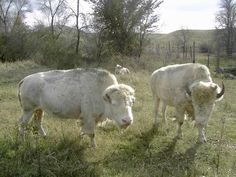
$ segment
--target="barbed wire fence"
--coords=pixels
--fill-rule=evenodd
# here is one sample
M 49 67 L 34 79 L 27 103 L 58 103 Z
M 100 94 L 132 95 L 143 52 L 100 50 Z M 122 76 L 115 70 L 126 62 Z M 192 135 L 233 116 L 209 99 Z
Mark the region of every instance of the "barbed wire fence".
M 153 43 L 150 47 L 146 48 L 145 52 L 147 52 L 149 56 L 150 55 L 154 56 L 156 59 L 161 61 L 163 66 L 170 65 L 168 64 L 185 63 L 199 63 L 197 62 L 204 64 L 214 71 L 218 73 L 222 73 L 225 77 L 232 79 L 236 79 L 236 52 L 232 54 L 232 56 L 227 58 L 226 54 L 226 50 L 224 46 L 217 46 L 211 45 L 213 46 L 202 44 L 204 43 L 197 43 L 193 41 L 185 45 L 172 42 Z
M 207 47 L 203 49 L 201 45 L 194 41 L 192 42 L 185 45 L 178 44 L 169 42 L 165 43 L 159 43 L 148 45 L 150 46 L 146 48 L 145 52 L 149 54 L 150 55 L 154 56 L 158 59 L 162 60 L 163 65 L 165 65 L 178 62 L 179 63 L 185 63 L 189 62 L 194 63 L 198 62 L 200 55 L 202 60 L 203 53 L 205 58 L 206 63 L 205 63 L 209 68 L 212 61 L 210 62 L 211 59 L 216 58 L 213 54 L 208 47 Z

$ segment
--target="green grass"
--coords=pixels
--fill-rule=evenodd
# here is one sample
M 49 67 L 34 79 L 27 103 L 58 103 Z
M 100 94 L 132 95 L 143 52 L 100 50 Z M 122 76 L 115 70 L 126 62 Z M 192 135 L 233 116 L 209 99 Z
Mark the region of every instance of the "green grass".
M 160 130 L 152 129 L 152 99 L 149 86 L 149 78 L 152 71 L 160 66 L 160 62 L 153 60 L 149 60 L 151 63 L 139 68 L 135 65 L 131 68 L 133 74 L 118 77 L 119 81 L 130 85 L 136 89 L 136 102 L 133 108 L 134 120 L 134 124 L 121 134 L 112 122 L 104 127 L 97 127 L 96 134 L 97 148 L 89 148 L 89 138 L 80 139 L 79 134 L 79 128 L 75 120 L 64 120 L 45 114 L 43 124 L 47 134 L 47 138 L 43 139 L 32 133 L 31 127 L 27 133 L 26 141 L 19 143 L 17 140 L 18 121 L 21 114 L 21 111 L 17 96 L 17 84 L 20 79 L 29 74 L 40 71 L 48 70 L 48 68 L 38 65 L 32 62 L 20 62 L 16 63 L 0 64 L 0 118 L 1 122 L 0 127 L 0 176 L 22 176 L 26 177 L 37 176 L 97 176 L 108 177 L 112 176 L 121 177 L 157 177 L 162 176 L 167 177 L 171 176 L 180 177 L 219 176 L 217 177 L 235 176 L 236 172 L 236 121 L 235 117 L 236 113 L 236 80 L 224 80 L 226 91 L 224 99 L 221 102 L 217 103 L 208 125 L 207 132 L 208 143 L 200 145 L 196 143 L 197 135 L 197 131 L 191 121 L 186 121 L 183 127 L 184 137 L 178 141 L 174 138 L 176 134 L 176 125 L 171 119 L 175 114 L 173 108 L 168 108 L 168 119 L 170 131 L 166 134 Z M 221 78 L 215 77 L 214 81 L 220 84 Z

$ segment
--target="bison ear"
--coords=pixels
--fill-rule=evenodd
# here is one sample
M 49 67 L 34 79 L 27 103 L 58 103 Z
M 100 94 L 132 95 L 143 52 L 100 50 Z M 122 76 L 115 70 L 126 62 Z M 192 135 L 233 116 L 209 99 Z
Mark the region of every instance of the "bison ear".
M 104 100 L 111 104 L 111 99 L 109 95 L 107 94 L 106 93 L 103 97 Z
M 212 84 L 211 87 L 214 92 L 217 88 L 217 85 L 216 84 Z

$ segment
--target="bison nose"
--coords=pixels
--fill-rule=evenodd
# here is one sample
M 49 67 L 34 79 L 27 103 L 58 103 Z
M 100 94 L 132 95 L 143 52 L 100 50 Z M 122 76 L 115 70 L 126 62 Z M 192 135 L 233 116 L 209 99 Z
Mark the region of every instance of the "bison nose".
M 129 125 L 133 122 L 132 121 L 130 118 L 125 118 L 123 120 L 122 118 L 122 122 L 125 124 L 123 125 Z

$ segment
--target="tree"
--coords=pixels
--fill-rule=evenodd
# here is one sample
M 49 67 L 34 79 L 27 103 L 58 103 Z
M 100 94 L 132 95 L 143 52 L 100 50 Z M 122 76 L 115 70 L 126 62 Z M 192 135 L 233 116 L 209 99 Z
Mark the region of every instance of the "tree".
M 229 57 L 231 57 L 233 52 L 233 48 L 235 41 L 235 33 L 236 15 L 236 4 L 234 0 L 221 0 L 220 3 L 220 9 L 218 13 L 216 14 L 217 30 L 224 34 L 222 35 L 222 39 L 217 41 L 218 42 L 219 42 L 223 41 L 225 45 L 226 51 L 226 55 Z
M 88 24 L 87 23 L 88 19 L 86 19 L 90 16 L 87 14 L 81 13 L 80 10 L 80 0 L 77 0 L 77 4 L 76 9 L 70 8 L 72 12 L 72 16 L 76 17 L 75 18 L 76 37 L 76 41 L 75 50 L 76 55 L 78 55 L 79 51 L 80 41 L 81 36 L 81 32 L 83 29 L 87 29 L 91 26 Z
M 175 40 L 177 45 L 177 49 L 179 50 L 180 47 L 182 49 L 183 59 L 185 59 L 187 54 L 187 46 L 190 41 L 191 35 L 189 30 L 188 29 L 184 29 L 184 27 L 181 27 L 181 31 L 180 29 L 175 35 Z M 176 52 L 178 53 L 180 51 Z
M 79 6 L 80 8 L 79 2 L 80 4 L 80 0 L 77 0 L 77 10 L 75 14 L 74 12 L 76 19 L 76 28 L 77 34 L 76 49 L 76 54 L 78 54 L 80 41 L 80 35 L 79 20 L 80 10 Z
M 29 0 L 0 0 L 0 23 L 3 28 L 1 29 L 0 30 L 1 31 L 5 34 L 6 34 L 12 31 L 20 22 L 21 24 L 23 23 L 24 15 L 25 13 L 30 11 L 31 9 L 30 5 Z
M 157 0 L 118 0 L 120 1 L 114 0 L 89 0 L 93 3 L 94 15 L 94 22 L 99 25 L 94 26 L 100 26 L 102 30 L 105 42 L 108 46 L 107 47 L 121 54 L 130 55 L 141 55 L 139 49 L 143 47 L 143 41 L 146 33 L 158 19 L 157 16 L 153 15 L 154 11 L 163 1 Z
M 65 0 L 41 0 L 43 1 L 39 2 L 40 8 L 44 14 L 48 17 L 50 30 L 51 38 L 51 39 L 55 40 L 58 39 L 61 34 L 62 30 L 71 14 L 68 13 L 68 8 L 67 1 Z M 58 30 L 54 29 L 57 27 Z
M 26 12 L 30 12 L 31 10 L 31 5 L 29 1 L 30 0 L 16 0 L 15 2 L 14 0 L 15 14 L 15 18 L 13 23 L 13 27 L 12 29 L 18 28 L 16 27 L 23 24 L 24 13 L 25 14 Z
M 154 0 L 150 0 L 148 1 L 143 1 L 143 3 L 142 8 L 144 12 L 143 16 L 140 21 L 140 24 L 138 28 L 139 34 L 139 42 L 138 53 L 138 57 L 140 57 L 142 53 L 144 40 L 147 33 L 148 32 L 150 32 L 153 27 L 157 27 L 153 25 L 159 21 L 159 16 L 158 14 L 154 14 L 154 10 L 158 8 L 163 2 L 163 1 Z
M 0 23 L 2 28 L 0 30 L 1 31 L 0 36 L 0 57 L 2 62 L 6 61 L 10 61 L 21 60 L 25 58 L 27 58 L 28 52 L 27 51 L 26 44 L 28 31 L 27 27 L 24 23 L 24 18 L 25 13 L 30 11 L 31 9 L 30 5 L 29 0 L 0 0 Z
M 0 30 L 4 30 L 2 31 L 6 34 L 9 30 L 10 22 L 10 11 L 13 5 L 13 0 L 0 0 L 0 21 L 1 27 L 3 24 L 3 29 L 1 29 Z
M 69 51 L 67 39 L 67 36 L 63 35 L 63 32 L 68 29 L 66 26 L 67 23 L 72 14 L 66 0 L 43 0 L 38 2 L 40 9 L 44 15 L 48 18 L 48 24 L 44 21 L 41 23 L 44 24 L 44 28 L 42 37 L 40 38 L 44 39 L 40 41 L 39 48 L 40 58 L 39 62 L 43 64 L 60 68 L 64 66 L 65 68 L 65 60 L 68 59 Z

